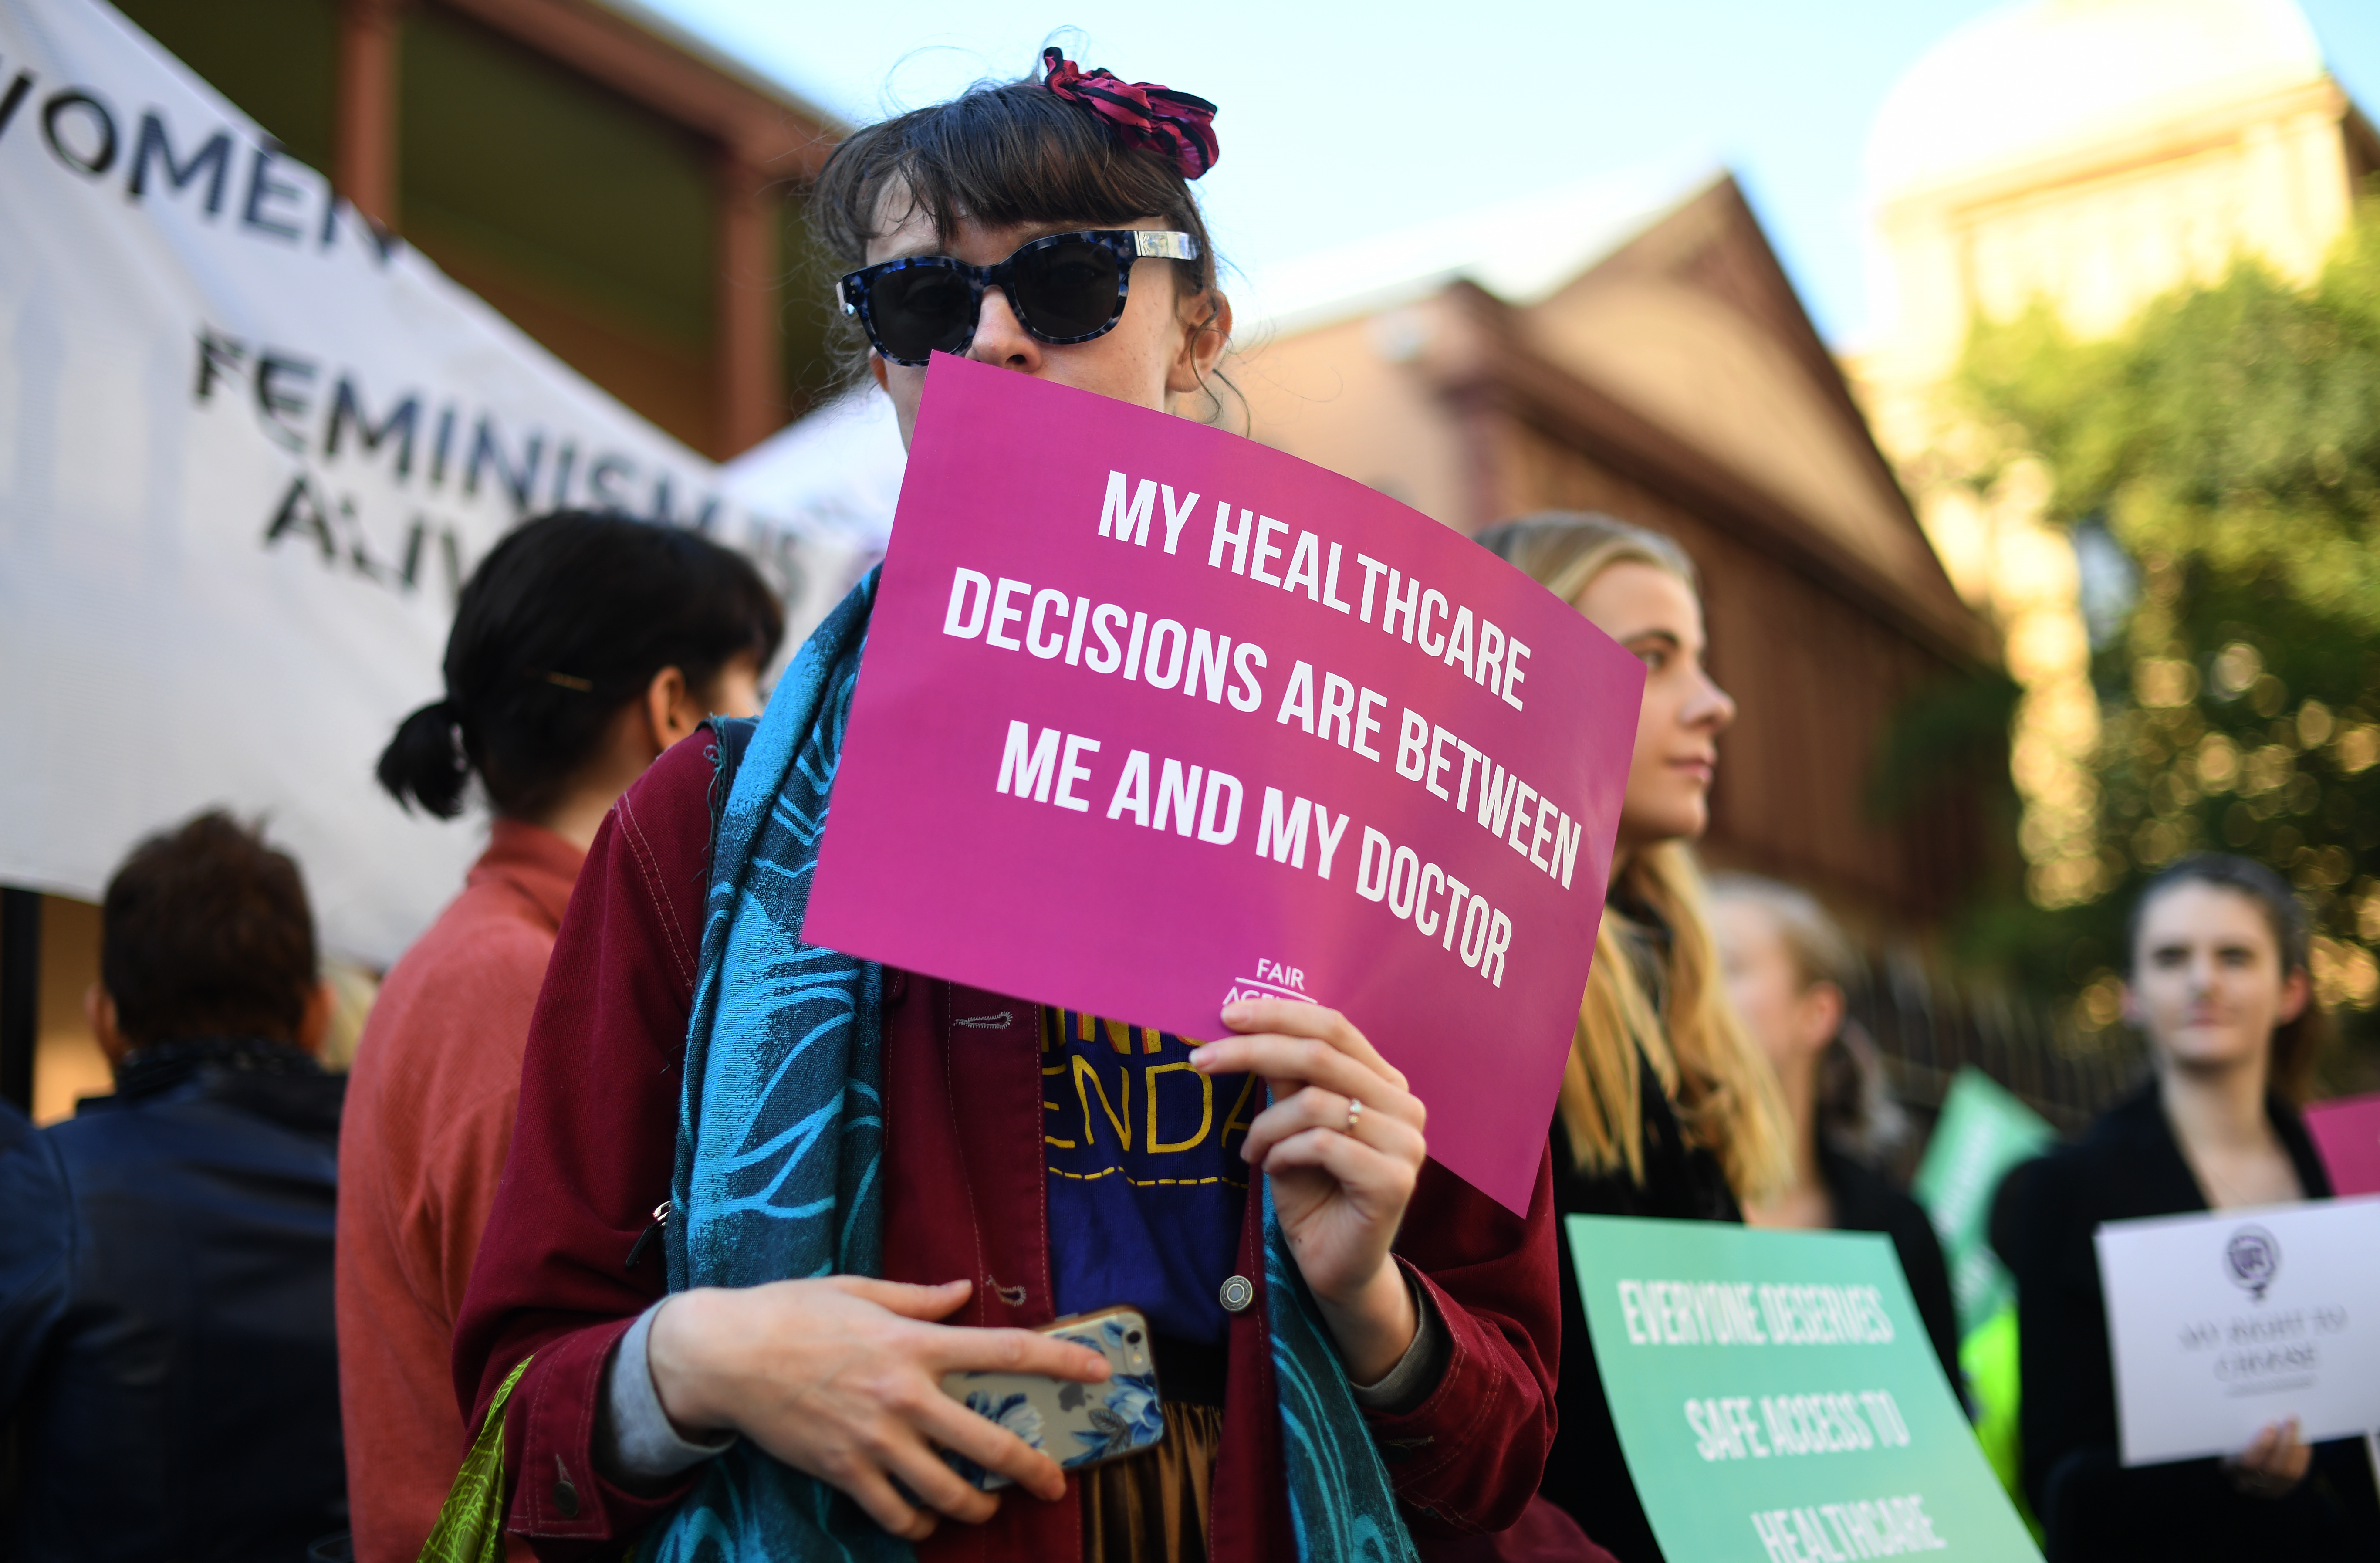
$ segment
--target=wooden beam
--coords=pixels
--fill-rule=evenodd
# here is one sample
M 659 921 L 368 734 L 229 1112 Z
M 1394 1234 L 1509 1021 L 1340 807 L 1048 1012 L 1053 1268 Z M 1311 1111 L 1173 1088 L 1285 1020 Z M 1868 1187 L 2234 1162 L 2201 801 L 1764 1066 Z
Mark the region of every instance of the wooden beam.
M 342 0 L 338 18 L 333 185 L 358 210 L 392 232 L 397 224 L 397 92 L 399 0 Z
M 779 212 L 771 176 L 727 149 L 717 164 L 713 309 L 713 456 L 722 461 L 752 446 L 783 426 L 786 412 L 780 310 Z
M 443 0 L 451 6 L 656 111 L 723 144 L 734 155 L 776 177 L 806 181 L 815 177 L 841 133 L 820 113 L 763 85 L 722 57 L 710 56 L 691 40 L 671 37 L 588 0 Z

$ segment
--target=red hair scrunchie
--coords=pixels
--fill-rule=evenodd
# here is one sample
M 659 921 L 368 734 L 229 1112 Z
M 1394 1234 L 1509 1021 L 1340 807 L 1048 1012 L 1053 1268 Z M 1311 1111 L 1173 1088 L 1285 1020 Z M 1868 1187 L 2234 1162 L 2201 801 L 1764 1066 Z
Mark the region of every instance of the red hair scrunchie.
M 1219 161 L 1219 144 L 1211 124 L 1218 107 L 1208 101 L 1154 83 L 1125 83 L 1104 68 L 1082 71 L 1055 46 L 1044 49 L 1045 86 L 1061 97 L 1080 104 L 1107 123 L 1129 147 L 1150 149 L 1170 156 L 1185 180 L 1197 180 Z

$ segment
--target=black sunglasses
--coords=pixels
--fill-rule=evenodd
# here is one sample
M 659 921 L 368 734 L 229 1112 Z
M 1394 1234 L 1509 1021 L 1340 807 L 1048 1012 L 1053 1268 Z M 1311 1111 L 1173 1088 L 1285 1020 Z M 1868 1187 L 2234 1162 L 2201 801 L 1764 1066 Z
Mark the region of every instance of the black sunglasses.
M 838 297 L 846 315 L 857 315 L 876 350 L 892 363 L 922 367 L 933 352 L 964 353 L 973 341 L 986 288 L 998 285 L 1025 329 L 1040 341 L 1062 345 L 1093 340 L 1113 328 L 1124 310 L 1133 262 L 1143 258 L 1196 260 L 1200 253 L 1196 240 L 1182 232 L 1100 229 L 1048 236 L 1026 243 L 996 266 L 978 266 L 941 255 L 898 259 L 844 274 L 837 284 Z

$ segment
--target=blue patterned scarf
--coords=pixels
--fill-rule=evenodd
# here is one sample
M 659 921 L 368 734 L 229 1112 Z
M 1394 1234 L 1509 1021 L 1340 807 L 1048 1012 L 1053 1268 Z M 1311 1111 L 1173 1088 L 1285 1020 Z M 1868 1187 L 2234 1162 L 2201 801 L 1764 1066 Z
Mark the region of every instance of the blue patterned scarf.
M 671 1288 L 754 1285 L 788 1278 L 881 1273 L 882 968 L 805 943 L 800 933 L 878 579 L 872 572 L 810 636 L 776 688 L 738 763 L 715 829 L 710 887 L 690 1026 L 666 1247 Z M 1415 1563 L 1383 1465 L 1275 1219 L 1268 1192 L 1265 1205 L 1269 1320 L 1284 1433 L 1289 1493 L 1301 1558 Z M 741 1441 L 706 1467 L 694 1490 L 640 1548 L 662 1563 L 894 1562 L 911 1555 L 841 1494 Z

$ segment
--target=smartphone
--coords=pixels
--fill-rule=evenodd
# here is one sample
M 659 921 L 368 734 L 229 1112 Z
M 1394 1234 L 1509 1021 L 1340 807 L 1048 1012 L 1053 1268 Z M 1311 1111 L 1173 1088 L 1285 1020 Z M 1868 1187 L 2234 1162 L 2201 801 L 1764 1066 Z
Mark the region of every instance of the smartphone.
M 1100 1383 L 1082 1383 L 1037 1375 L 989 1372 L 954 1373 L 942 1378 L 941 1392 L 1003 1427 L 1069 1471 L 1084 1470 L 1155 1446 L 1163 1436 L 1163 1417 L 1150 1332 L 1143 1314 L 1126 1305 L 1057 1319 L 1038 1330 L 1087 1348 L 1107 1358 L 1111 1376 Z M 965 1480 L 987 1492 L 1012 1484 L 1009 1477 L 987 1471 L 956 1451 L 943 1450 L 943 1459 Z

